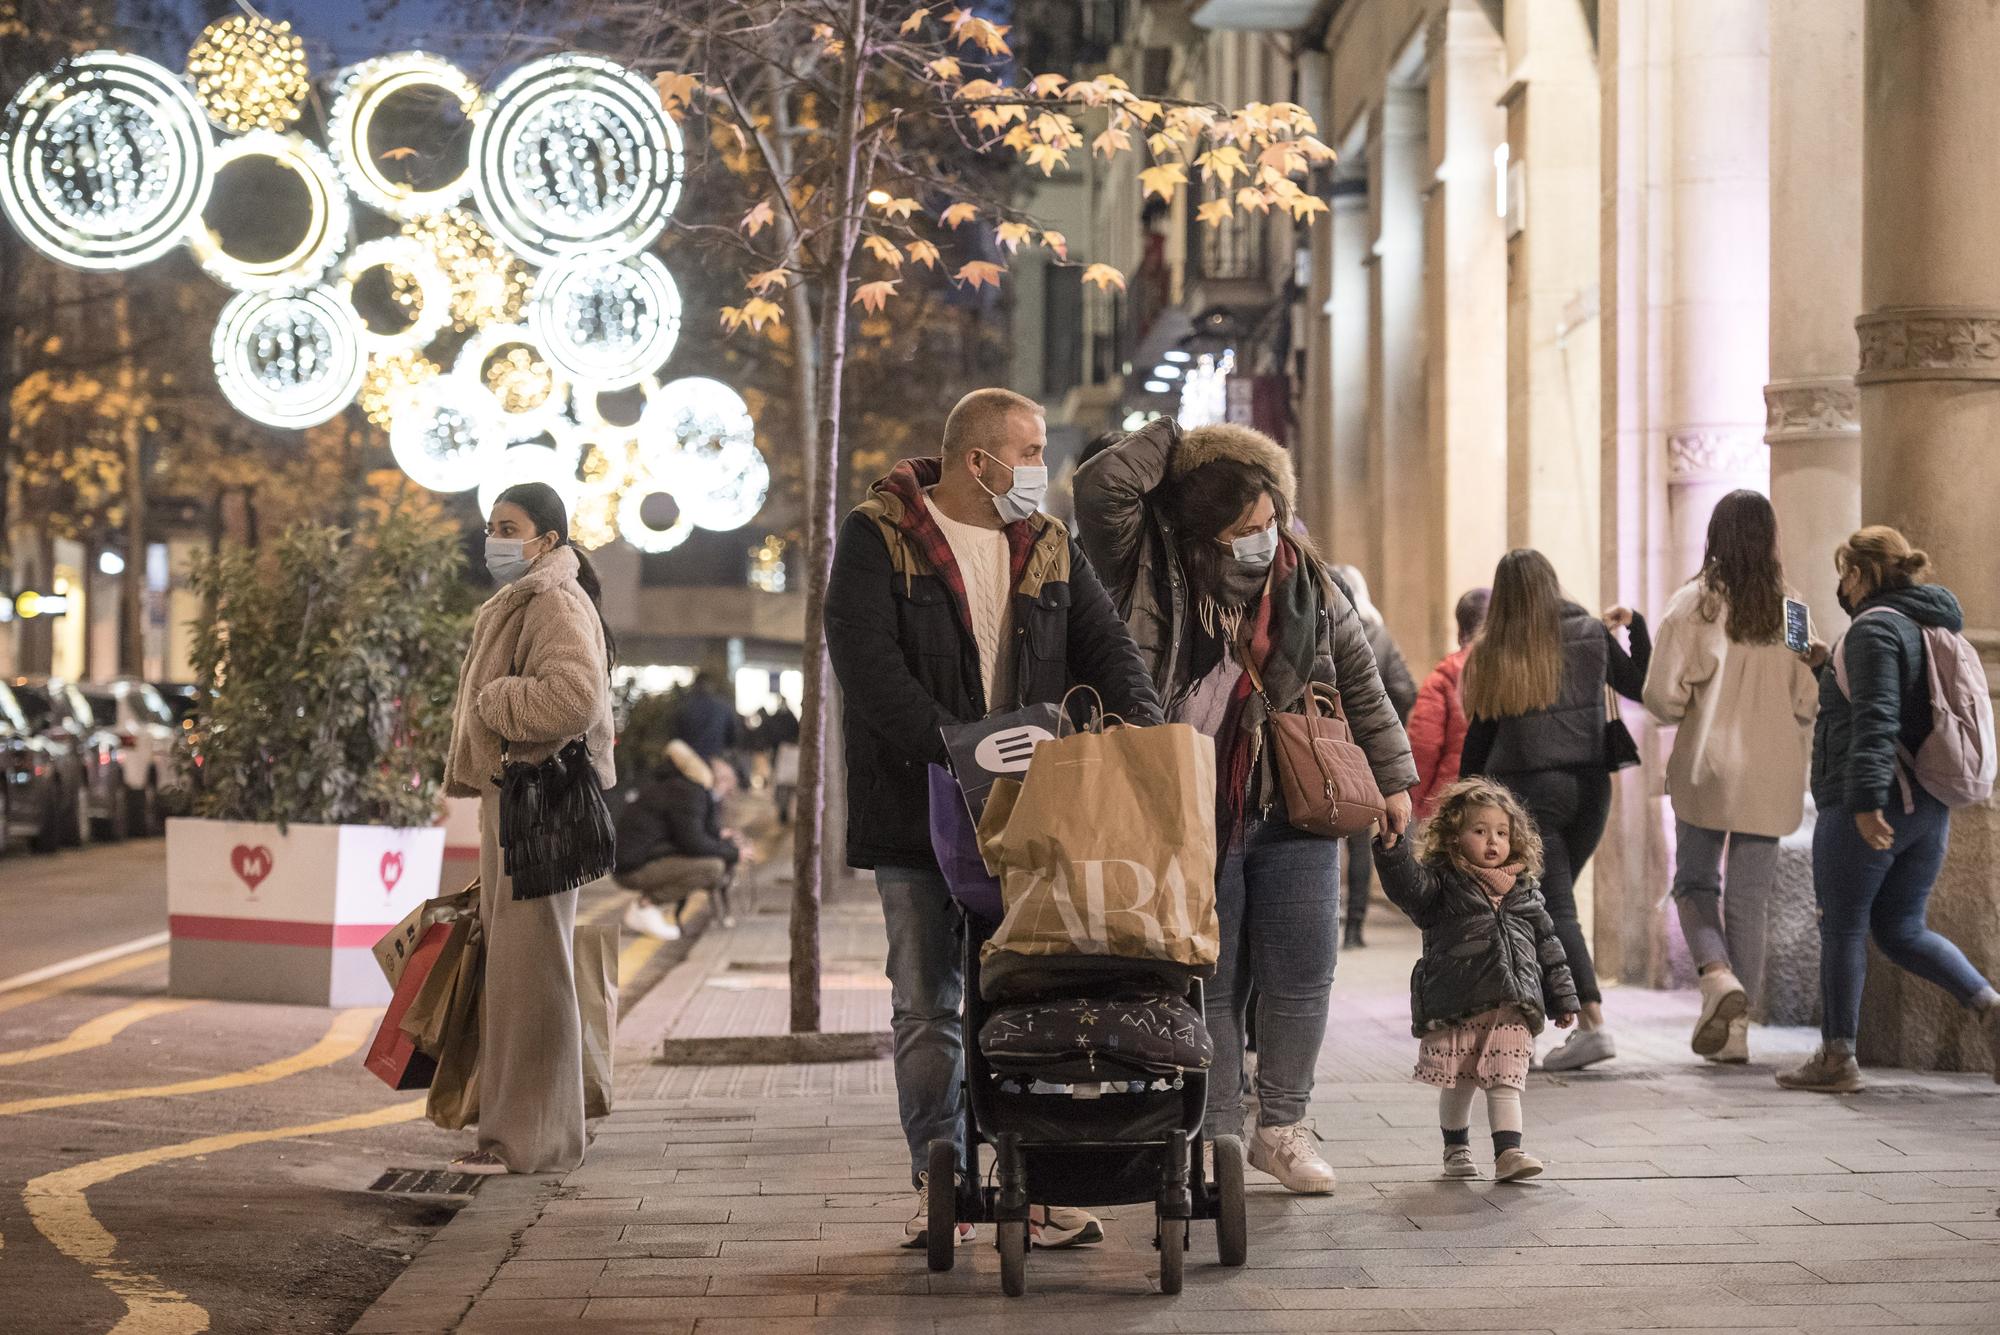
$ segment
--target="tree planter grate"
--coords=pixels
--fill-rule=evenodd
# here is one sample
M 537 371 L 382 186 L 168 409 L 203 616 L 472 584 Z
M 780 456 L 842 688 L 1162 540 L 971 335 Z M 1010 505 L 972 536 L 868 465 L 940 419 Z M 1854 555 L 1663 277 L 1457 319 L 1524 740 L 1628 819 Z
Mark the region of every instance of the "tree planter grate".
M 413 1196 L 446 1196 L 469 1197 L 475 1193 L 484 1180 L 484 1175 L 433 1169 L 388 1169 L 367 1189 L 371 1192 Z

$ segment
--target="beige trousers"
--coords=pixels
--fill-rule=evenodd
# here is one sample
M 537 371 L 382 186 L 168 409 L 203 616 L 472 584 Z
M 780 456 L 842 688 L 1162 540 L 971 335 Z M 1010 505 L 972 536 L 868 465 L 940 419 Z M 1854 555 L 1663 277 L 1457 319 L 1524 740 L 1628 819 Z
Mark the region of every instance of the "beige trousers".
M 585 1146 L 582 1034 L 574 977 L 573 938 L 578 898 L 576 891 L 517 903 L 503 871 L 497 792 L 487 792 L 481 799 L 481 919 L 486 950 L 479 1061 L 479 1149 L 494 1154 L 514 1173 L 564 1172 L 581 1165 Z

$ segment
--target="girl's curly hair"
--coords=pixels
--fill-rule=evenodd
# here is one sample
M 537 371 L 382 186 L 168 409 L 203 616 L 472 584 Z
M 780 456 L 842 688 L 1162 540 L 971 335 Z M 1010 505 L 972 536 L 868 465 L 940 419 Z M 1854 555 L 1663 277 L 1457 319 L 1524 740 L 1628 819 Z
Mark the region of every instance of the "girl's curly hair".
M 1539 876 L 1543 866 L 1542 843 L 1533 821 L 1518 797 L 1504 785 L 1487 778 L 1479 777 L 1459 780 L 1443 793 L 1434 812 L 1417 836 L 1416 858 L 1424 863 L 1460 865 L 1456 843 L 1473 812 L 1488 807 L 1498 808 L 1507 816 L 1510 827 L 1509 865 L 1528 875 Z

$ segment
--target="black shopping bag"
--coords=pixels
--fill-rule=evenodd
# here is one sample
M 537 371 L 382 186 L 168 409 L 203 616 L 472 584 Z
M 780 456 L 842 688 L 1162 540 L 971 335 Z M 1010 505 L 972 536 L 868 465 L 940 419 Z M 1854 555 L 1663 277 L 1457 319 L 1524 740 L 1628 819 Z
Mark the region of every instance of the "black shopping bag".
M 978 825 L 994 782 L 1001 777 L 1020 779 L 1025 776 L 1034 747 L 1056 736 L 1062 715 L 1060 705 L 1044 703 L 941 730 L 952 764 L 974 825 Z

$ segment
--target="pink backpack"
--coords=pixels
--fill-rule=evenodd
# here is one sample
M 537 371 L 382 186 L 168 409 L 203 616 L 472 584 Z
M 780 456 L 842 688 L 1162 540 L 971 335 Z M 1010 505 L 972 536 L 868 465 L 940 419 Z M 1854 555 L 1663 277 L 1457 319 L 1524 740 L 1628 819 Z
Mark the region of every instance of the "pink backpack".
M 1996 774 L 1996 740 L 1991 698 L 1983 665 L 1975 648 L 1961 634 L 1936 626 L 1921 626 L 1933 712 L 1933 728 L 1913 756 L 1898 743 L 1898 778 L 1903 790 L 1906 813 L 1915 809 L 1907 774 L 1948 808 L 1955 809 L 1983 802 L 1992 797 Z M 1843 695 L 1851 699 L 1843 649 L 1845 636 L 1831 654 L 1837 683 Z M 1862 616 L 1880 613 L 1906 615 L 1886 606 L 1864 610 Z

